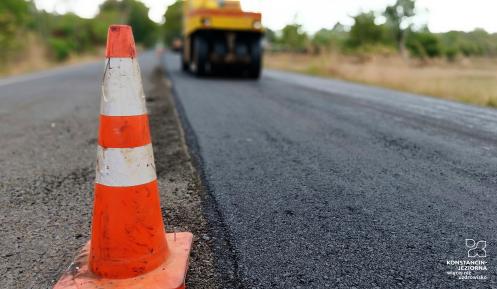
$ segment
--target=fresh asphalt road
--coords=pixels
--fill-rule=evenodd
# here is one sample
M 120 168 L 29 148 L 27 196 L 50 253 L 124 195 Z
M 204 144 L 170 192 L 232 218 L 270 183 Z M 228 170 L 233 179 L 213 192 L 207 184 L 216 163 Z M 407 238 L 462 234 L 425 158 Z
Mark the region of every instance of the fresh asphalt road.
M 204 182 L 222 219 L 235 259 L 237 277 L 244 288 L 496 288 L 497 170 L 497 111 L 344 82 L 267 70 L 258 82 L 236 79 L 199 79 L 179 71 L 179 58 L 174 55 L 167 55 L 166 64 L 193 153 L 197 155 Z M 445 273 L 456 269 L 447 265 L 447 260 L 468 260 L 465 239 L 486 240 L 487 258 L 476 258 L 485 261 L 489 270 L 477 273 L 488 276 L 489 280 L 459 280 Z

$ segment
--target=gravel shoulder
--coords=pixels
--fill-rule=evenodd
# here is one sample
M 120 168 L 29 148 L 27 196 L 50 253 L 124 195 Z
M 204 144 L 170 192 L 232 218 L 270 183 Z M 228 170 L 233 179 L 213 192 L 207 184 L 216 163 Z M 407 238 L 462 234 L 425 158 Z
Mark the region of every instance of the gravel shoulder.
M 164 76 L 162 70 L 156 68 L 150 78 L 152 80 L 151 87 L 147 94 L 147 99 L 156 166 L 159 183 L 159 188 L 163 195 L 161 200 L 167 232 L 191 231 L 194 235 L 194 242 L 190 258 L 190 266 L 187 279 L 187 288 L 220 288 L 220 275 L 217 271 L 212 248 L 214 244 L 214 239 L 211 233 L 209 225 L 203 213 L 202 201 L 204 192 L 199 178 L 192 164 L 188 149 L 185 143 L 184 134 L 175 109 L 170 83 Z

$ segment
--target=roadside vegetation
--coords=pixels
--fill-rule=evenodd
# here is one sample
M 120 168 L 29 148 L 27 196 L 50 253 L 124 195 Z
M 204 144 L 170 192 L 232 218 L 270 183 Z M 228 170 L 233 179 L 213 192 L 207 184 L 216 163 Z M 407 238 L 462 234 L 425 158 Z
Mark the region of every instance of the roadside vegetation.
M 289 24 L 280 31 L 267 30 L 266 35 L 268 47 L 265 60 L 266 66 L 316 75 L 326 76 L 376 85 L 460 101 L 485 106 L 497 107 L 497 34 L 490 34 L 480 28 L 470 32 L 451 31 L 444 33 L 433 33 L 425 26 L 413 26 L 413 20 L 416 16 L 416 4 L 414 0 L 398 0 L 395 4 L 386 7 L 384 11 L 365 12 L 354 16 L 354 24 L 348 27 L 338 23 L 331 29 L 322 29 L 312 35 L 307 34 L 298 23 Z
M 148 8 L 141 2 L 134 0 L 107 0 L 100 7 L 100 11 L 93 19 L 84 19 L 72 13 L 60 15 L 37 10 L 32 0 L 1 0 L 0 5 L 0 74 L 12 74 L 41 69 L 64 62 L 71 62 L 102 55 L 106 41 L 108 25 L 117 23 L 133 25 L 136 44 L 146 48 L 155 45 L 160 34 L 160 26 L 148 18 Z

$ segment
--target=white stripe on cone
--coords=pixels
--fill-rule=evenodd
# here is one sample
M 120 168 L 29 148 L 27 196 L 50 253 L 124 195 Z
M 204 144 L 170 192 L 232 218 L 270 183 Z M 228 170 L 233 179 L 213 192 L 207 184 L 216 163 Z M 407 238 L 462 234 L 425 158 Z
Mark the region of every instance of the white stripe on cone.
M 97 163 L 96 182 L 103 185 L 115 187 L 124 187 L 140 185 L 152 182 L 156 179 L 156 175 L 154 161 L 152 145 L 150 144 L 144 146 L 132 148 L 103 148 L 98 145 L 97 158 Z
M 107 58 L 102 88 L 101 109 L 101 114 L 109 116 L 129 116 L 146 114 L 145 97 L 143 90 L 140 69 L 137 60 L 133 58 Z

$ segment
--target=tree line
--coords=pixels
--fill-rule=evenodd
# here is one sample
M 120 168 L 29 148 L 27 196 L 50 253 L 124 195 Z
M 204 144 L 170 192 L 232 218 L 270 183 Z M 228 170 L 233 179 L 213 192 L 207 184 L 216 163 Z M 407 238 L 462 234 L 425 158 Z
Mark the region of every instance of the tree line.
M 161 26 L 148 18 L 149 9 L 141 2 L 134 0 L 107 0 L 100 7 L 99 13 L 93 19 L 84 19 L 72 13 L 60 15 L 37 10 L 32 0 L 0 0 L 0 64 L 4 64 L 22 57 L 23 49 L 32 44 L 26 41 L 29 35 L 35 35 L 40 43 L 46 46 L 49 52 L 47 56 L 55 60 L 60 61 L 67 59 L 70 55 L 91 52 L 105 45 L 108 26 L 117 23 L 132 25 L 136 42 L 145 47 L 152 47 L 157 41 L 161 32 Z
M 475 56 L 497 56 L 497 34 L 491 34 L 482 29 L 477 29 L 470 32 L 452 31 L 444 33 L 432 33 L 426 26 L 415 29 L 413 25 L 413 20 L 416 16 L 416 2 L 412 0 L 398 0 L 393 5 L 389 6 L 381 13 L 371 11 L 361 13 L 353 17 L 354 25 L 347 27 L 338 23 L 331 29 L 322 29 L 311 35 L 304 31 L 302 25 L 295 23 L 287 25 L 280 31 L 273 31 L 269 29 L 266 32 L 266 38 L 272 50 L 277 51 L 307 52 L 318 53 L 333 50 L 354 54 L 361 53 L 398 53 L 405 57 L 409 56 L 417 58 L 436 58 L 445 57 L 451 61 L 460 56 L 470 57 Z
M 387 7 L 381 12 L 366 12 L 353 16 L 354 24 L 349 27 L 337 23 L 332 29 L 322 29 L 312 35 L 305 32 L 299 23 L 288 24 L 280 31 L 266 30 L 266 39 L 272 50 L 279 51 L 307 52 L 318 53 L 333 50 L 354 54 L 363 53 L 399 53 L 404 56 L 424 58 L 445 57 L 451 60 L 461 56 L 497 56 L 497 34 L 490 34 L 480 28 L 471 32 L 452 31 L 445 33 L 432 33 L 426 27 L 415 29 L 412 22 L 416 15 L 416 0 L 398 0 L 394 4 Z M 165 41 L 166 45 L 171 43 L 176 38 L 181 36 L 181 22 L 182 16 L 181 1 L 177 0 L 165 12 L 165 23 L 161 25 L 150 20 L 148 16 L 149 10 L 143 3 L 137 0 L 106 0 L 100 7 L 99 13 L 93 19 L 84 19 L 72 13 L 61 15 L 37 10 L 32 0 L 0 0 L 0 65 L 21 58 L 27 45 L 33 45 L 27 42 L 27 35 L 33 35 L 46 47 L 50 58 L 60 61 L 67 59 L 70 55 L 91 52 L 105 45 L 108 25 L 117 23 L 128 24 L 133 27 L 136 42 L 145 47 L 151 47 L 159 41 Z

